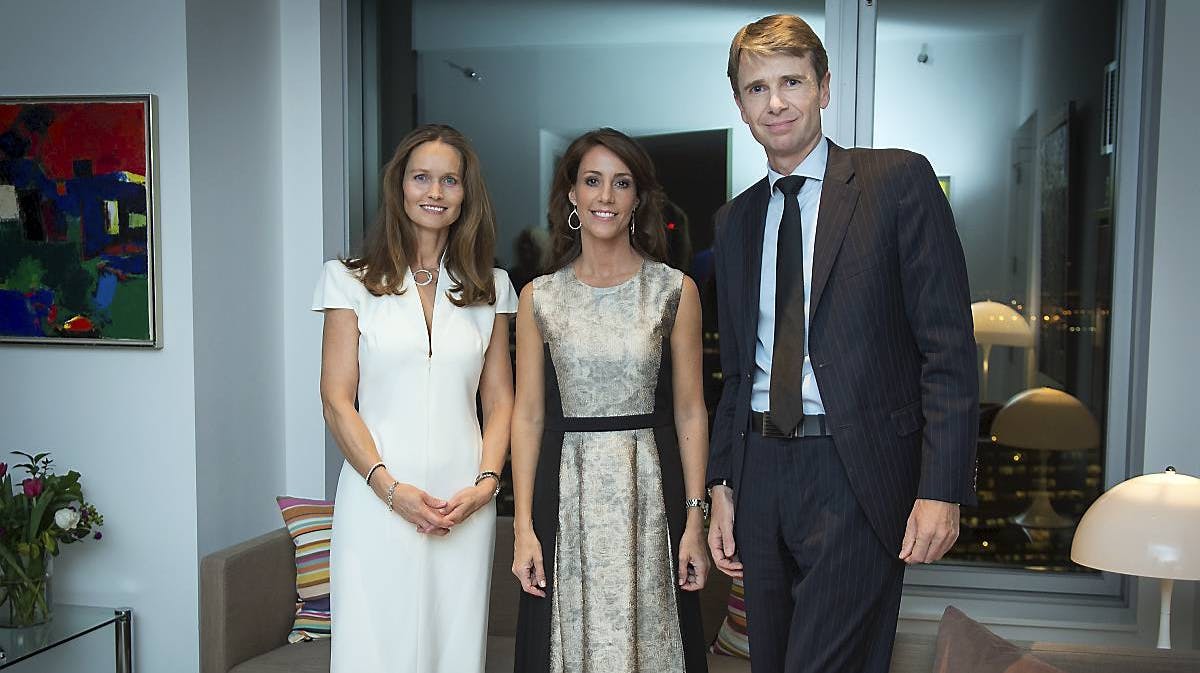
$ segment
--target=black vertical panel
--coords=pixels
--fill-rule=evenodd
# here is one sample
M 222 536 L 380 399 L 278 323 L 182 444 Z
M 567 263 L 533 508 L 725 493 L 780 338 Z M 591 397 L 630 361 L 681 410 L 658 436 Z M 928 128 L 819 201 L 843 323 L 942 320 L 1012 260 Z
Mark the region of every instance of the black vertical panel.
M 27 189 L 25 190 L 17 190 L 17 197 L 19 209 L 19 219 L 23 229 L 26 240 L 33 241 L 42 241 L 46 240 L 40 192 L 35 189 Z

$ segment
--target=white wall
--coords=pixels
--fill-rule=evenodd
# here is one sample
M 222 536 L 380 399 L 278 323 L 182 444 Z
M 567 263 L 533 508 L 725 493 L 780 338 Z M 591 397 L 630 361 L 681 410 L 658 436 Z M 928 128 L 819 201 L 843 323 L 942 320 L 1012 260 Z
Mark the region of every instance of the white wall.
M 207 1 L 187 3 L 188 67 L 192 184 L 197 469 L 199 553 L 203 555 L 278 526 L 281 518 L 271 496 L 284 492 L 284 360 L 278 347 L 285 310 L 279 299 L 283 291 L 281 137 L 278 118 L 281 105 L 280 11 L 274 2 Z
M 1166 9 L 1156 206 L 1154 229 L 1153 268 L 1146 403 L 1146 423 L 1144 472 L 1160 471 L 1170 464 L 1183 473 L 1200 477 L 1200 445 L 1196 431 L 1196 382 L 1200 380 L 1200 363 L 1195 354 L 1196 335 L 1200 332 L 1196 288 L 1200 288 L 1200 266 L 1195 258 L 1200 250 L 1200 228 L 1196 219 L 1200 209 L 1200 193 L 1196 188 L 1196 157 L 1200 155 L 1200 132 L 1195 121 L 1200 118 L 1200 92 L 1195 85 L 1196 67 L 1200 60 L 1200 46 L 1194 36 L 1200 31 L 1200 4 L 1186 0 L 1168 0 Z M 1200 605 L 1188 595 L 1196 596 L 1196 581 L 1176 584 L 1173 640 L 1200 646 Z M 1150 596 L 1150 609 L 1142 612 L 1151 622 L 1159 604 L 1154 583 L 1142 582 L 1142 594 Z
M 656 0 L 610 0 L 601 4 L 584 0 L 457 0 L 451 9 L 442 0 L 413 0 L 413 48 L 418 51 L 452 49 L 543 46 L 606 46 L 616 44 L 667 44 L 722 43 L 726 52 L 736 29 L 763 16 L 786 12 L 800 15 L 807 20 L 819 20 L 824 14 L 825 0 L 792 0 L 785 2 L 754 0 Z
M 319 397 L 321 316 L 308 310 L 323 260 L 343 252 L 339 249 L 326 250 L 326 228 L 345 236 L 344 180 L 334 183 L 327 178 L 329 170 L 344 176 L 342 146 L 330 147 L 326 136 L 334 126 L 341 135 L 341 118 L 331 119 L 326 97 L 341 101 L 344 93 L 340 81 L 322 81 L 323 64 L 341 61 L 342 43 L 330 44 L 330 39 L 344 35 L 340 27 L 340 14 L 329 10 L 340 6 L 339 0 L 279 0 L 281 28 L 282 97 L 278 117 L 282 138 L 282 203 L 283 227 L 280 241 L 282 256 L 282 290 L 277 299 L 283 308 L 278 334 L 282 341 L 284 425 L 286 488 L 290 495 L 321 498 L 326 492 L 326 474 L 330 461 Z
M 143 671 L 186 671 L 198 669 L 198 557 L 282 524 L 272 498 L 280 493 L 324 496 L 327 460 L 318 393 L 320 318 L 307 309 L 322 260 L 340 252 L 345 239 L 343 12 L 339 0 L 259 0 L 250 3 L 204 0 L 116 0 L 106 3 L 56 1 L 4 4 L 6 38 L 0 44 L 0 89 L 5 95 L 151 93 L 157 97 L 158 217 L 164 317 L 163 350 L 78 349 L 19 346 L 0 346 L 0 449 L 52 449 L 60 468 L 81 471 L 87 495 L 107 517 L 103 540 L 68 548 L 55 564 L 57 601 L 131 607 L 134 611 L 135 669 Z M 19 673 L 103 669 L 112 659 L 112 633 L 104 630 L 13 669 Z
M 741 121 L 725 74 L 728 44 L 702 44 L 585 46 L 422 51 L 419 57 L 419 121 L 448 123 L 457 127 L 473 141 L 481 159 L 498 217 L 497 257 L 510 260 L 512 239 L 522 228 L 545 225 L 539 195 L 539 130 L 570 138 L 594 127 L 611 126 L 633 135 L 731 128 L 731 197 L 763 177 L 767 170 L 762 150 Z M 479 69 L 484 75 L 483 82 L 470 81 L 444 64 L 448 60 Z
M 806 0 L 782 4 L 766 2 L 620 2 L 604 4 L 534 0 L 499 3 L 468 0 L 452 12 L 435 0 L 418 0 L 413 3 L 413 48 L 418 51 L 418 121 L 447 123 L 458 127 L 476 144 L 498 215 L 497 257 L 509 262 L 513 237 L 523 228 L 545 225 L 539 173 L 539 131 L 570 138 L 592 128 L 609 125 L 632 135 L 731 128 L 731 197 L 766 175 L 763 152 L 741 121 L 725 74 L 730 40 L 739 27 L 766 15 L 783 11 L 800 12 L 820 36 L 825 33 L 823 0 Z M 471 81 L 446 64 L 446 60 L 478 70 L 484 81 Z
M 106 516 L 105 539 L 65 549 L 55 566 L 56 597 L 67 602 L 133 606 L 135 618 L 135 660 L 140 671 L 194 670 L 197 665 L 197 521 L 190 147 L 185 12 L 183 0 L 114 0 L 104 3 L 52 0 L 34 3 L 5 2 L 2 12 L 6 35 L 0 42 L 0 89 L 5 95 L 151 93 L 158 97 L 158 225 L 161 239 L 163 350 L 0 346 L 0 449 L 51 449 L 61 470 L 76 469 L 83 474 L 86 494 Z M 104 631 L 54 655 L 14 667 L 12 671 L 88 670 L 112 659 L 112 633 Z
M 925 154 L 939 175 L 951 175 L 951 203 L 966 256 L 973 300 L 989 298 L 1005 302 L 1010 298 L 1006 280 L 1009 254 L 1006 250 L 1011 140 L 1020 122 L 1016 120 L 1021 38 L 1015 35 L 889 39 L 886 26 L 880 26 L 876 51 L 876 70 L 874 147 L 902 147 Z M 929 62 L 921 64 L 916 61 L 924 43 L 928 45 Z

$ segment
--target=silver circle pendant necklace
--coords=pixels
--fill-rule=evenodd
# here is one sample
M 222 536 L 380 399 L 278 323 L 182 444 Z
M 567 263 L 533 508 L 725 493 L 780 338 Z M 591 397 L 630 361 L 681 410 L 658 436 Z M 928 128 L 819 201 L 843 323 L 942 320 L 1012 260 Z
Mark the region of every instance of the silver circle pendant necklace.
M 412 272 L 415 285 L 424 287 L 433 282 L 435 276 L 434 272 L 424 268 L 419 268 Z
M 420 266 L 412 271 L 414 283 L 419 286 L 423 287 L 428 285 L 435 281 L 437 271 L 428 269 L 423 266 Z M 444 257 L 444 250 L 443 253 L 439 258 L 438 266 L 440 267 L 442 257 Z

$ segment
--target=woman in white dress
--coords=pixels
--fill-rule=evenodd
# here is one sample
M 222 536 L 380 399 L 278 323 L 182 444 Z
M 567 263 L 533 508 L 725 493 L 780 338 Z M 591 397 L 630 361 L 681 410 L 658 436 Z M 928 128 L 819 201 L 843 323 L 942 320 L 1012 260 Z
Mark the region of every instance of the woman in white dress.
M 384 210 L 361 259 L 327 262 L 314 296 L 313 310 L 324 311 L 321 393 L 326 422 L 346 458 L 338 483 L 331 552 L 332 672 L 465 673 L 483 672 L 495 519 L 494 498 L 507 451 L 513 395 L 507 317 L 516 310 L 516 297 L 505 271 L 493 269 L 494 217 L 477 159 L 466 138 L 450 127 L 429 124 L 407 134 L 384 171 Z M 476 413 L 476 391 L 482 400 L 483 433 Z

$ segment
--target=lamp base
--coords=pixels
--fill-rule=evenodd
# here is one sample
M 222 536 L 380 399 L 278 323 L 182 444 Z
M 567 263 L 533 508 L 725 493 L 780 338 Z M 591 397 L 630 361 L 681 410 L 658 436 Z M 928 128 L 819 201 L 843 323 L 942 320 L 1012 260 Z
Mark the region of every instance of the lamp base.
M 1159 630 L 1157 644 L 1157 649 L 1171 649 L 1170 626 L 1172 596 L 1174 579 L 1162 578 L 1160 581 L 1160 617 Z
M 1034 498 L 1030 505 L 1025 511 L 1010 520 L 1023 528 L 1044 528 L 1049 529 L 1070 528 L 1076 524 L 1073 520 L 1060 515 L 1053 509 L 1048 492 L 1042 491 L 1034 494 Z

